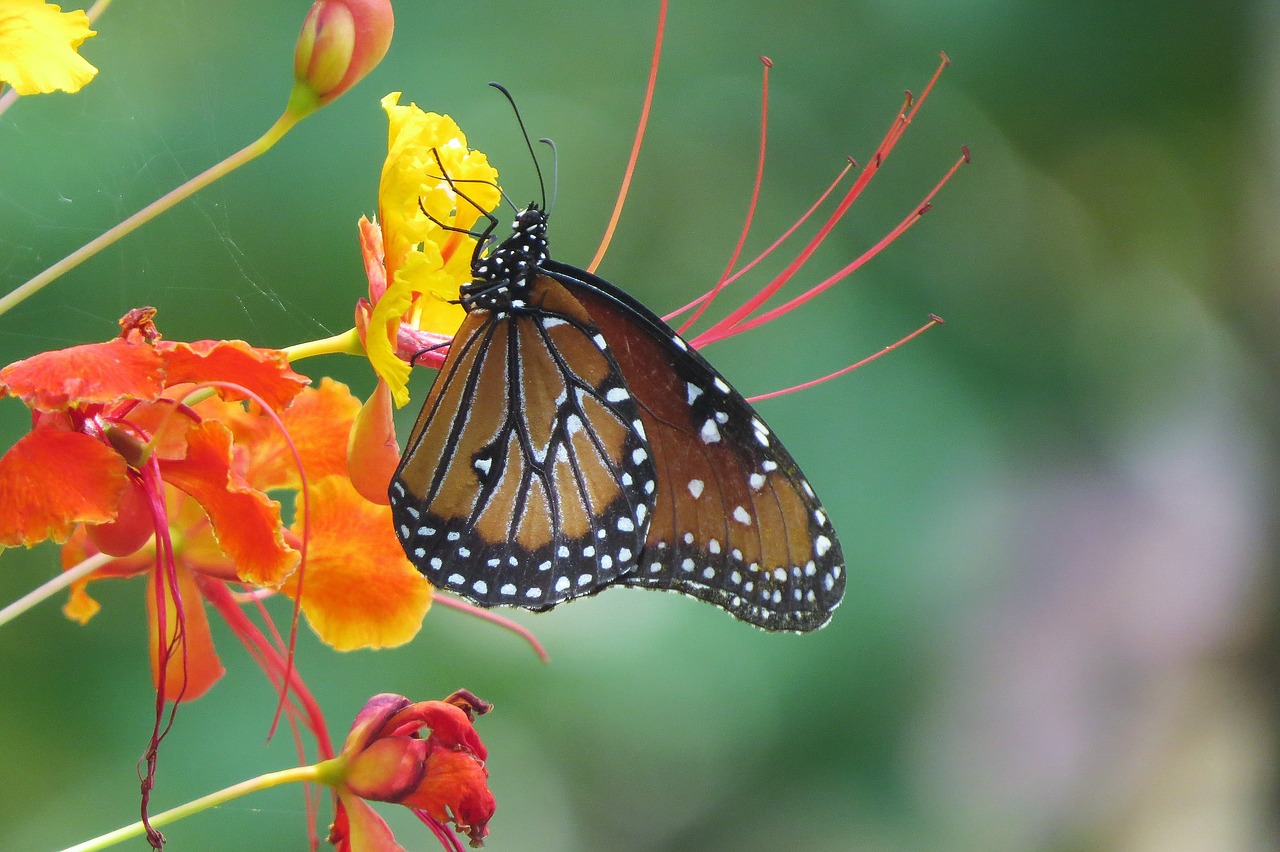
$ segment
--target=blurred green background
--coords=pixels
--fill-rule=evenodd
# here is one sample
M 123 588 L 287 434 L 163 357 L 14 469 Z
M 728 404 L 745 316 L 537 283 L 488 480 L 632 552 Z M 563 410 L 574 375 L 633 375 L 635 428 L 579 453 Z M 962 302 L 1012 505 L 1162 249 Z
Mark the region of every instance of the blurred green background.
M 354 712 L 376 691 L 437 698 L 465 686 L 498 706 L 480 725 L 499 806 L 487 847 L 493 850 L 1247 850 L 1276 848 L 1276 631 L 1277 263 L 1280 13 L 1273 3 L 746 2 L 673 4 L 651 127 L 619 234 L 600 272 L 661 312 L 710 287 L 724 265 L 744 216 L 756 157 L 760 53 L 772 57 L 770 162 L 749 253 L 786 228 L 851 156 L 868 157 L 908 89 L 920 89 L 945 49 L 955 62 L 874 184 L 799 278 L 812 284 L 860 253 L 911 211 L 966 143 L 975 154 L 917 228 L 819 302 L 706 353 L 748 395 L 779 388 L 837 369 L 895 340 L 937 312 L 949 323 L 864 371 L 760 407 L 809 474 L 840 531 L 850 571 L 846 601 L 827 630 L 804 637 L 765 635 L 691 599 L 620 590 L 540 616 L 516 613 L 550 649 L 547 667 L 508 634 L 438 607 L 412 644 L 392 651 L 336 654 L 304 634 L 298 662 L 340 742 Z M 276 347 L 346 329 L 364 283 L 354 223 L 374 211 L 386 130 L 378 99 L 389 90 L 457 119 L 519 203 L 536 197 L 535 180 L 508 106 L 484 84 L 497 79 L 511 87 L 535 136 L 554 136 L 561 155 L 552 248 L 560 260 L 584 265 L 599 241 L 631 142 L 646 76 L 657 3 L 492 2 L 482 5 L 401 2 L 390 56 L 362 85 L 303 124 L 272 151 L 0 317 L 0 364 L 43 349 L 110 338 L 127 308 L 153 304 L 170 339 L 236 337 Z M 10 289 L 168 189 L 254 139 L 283 107 L 304 2 L 115 3 L 83 52 L 102 72 L 81 94 L 23 99 L 0 119 L 0 286 Z M 136 762 L 147 740 L 152 706 L 140 582 L 98 585 L 103 612 L 82 629 L 49 604 L 2 628 L 0 657 L 0 849 L 60 848 L 137 818 Z M 263 745 L 275 695 L 231 635 L 214 625 L 229 675 L 206 697 L 183 708 L 162 753 L 155 804 L 160 810 L 294 760 L 288 735 Z M 173 849 L 304 849 L 304 813 L 298 789 L 243 799 L 167 829 Z M 3 553 L 0 600 L 13 600 L 55 572 L 55 547 Z M 337 357 L 300 365 L 370 390 L 367 364 Z M 23 405 L 0 403 L 0 437 L 6 447 L 29 426 Z M 409 849 L 435 846 L 407 814 L 383 808 Z

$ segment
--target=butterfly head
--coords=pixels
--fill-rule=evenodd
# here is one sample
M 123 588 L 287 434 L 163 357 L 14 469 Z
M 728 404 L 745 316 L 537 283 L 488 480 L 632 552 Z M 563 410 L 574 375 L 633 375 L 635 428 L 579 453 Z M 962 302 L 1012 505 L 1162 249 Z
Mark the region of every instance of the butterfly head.
M 461 287 L 461 302 L 468 311 L 476 307 L 501 310 L 509 308 L 520 299 L 541 267 L 549 258 L 547 234 L 547 213 L 536 203 L 531 203 L 517 214 L 512 226 L 513 233 L 486 255 L 476 257 L 472 264 L 473 281 Z

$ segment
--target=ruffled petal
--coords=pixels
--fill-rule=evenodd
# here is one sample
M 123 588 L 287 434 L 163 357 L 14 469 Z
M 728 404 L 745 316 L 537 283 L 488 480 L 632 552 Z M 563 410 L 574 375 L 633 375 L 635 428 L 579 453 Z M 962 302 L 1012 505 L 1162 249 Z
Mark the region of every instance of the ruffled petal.
M 407 560 L 393 533 L 390 507 L 374 505 L 360 497 L 345 477 L 332 476 L 313 483 L 310 493 L 310 537 L 302 585 L 301 607 L 311 626 L 322 639 L 337 650 L 390 647 L 408 642 L 417 633 L 431 601 L 431 586 Z M 296 573 L 281 590 L 296 597 L 298 578 Z M 293 531 L 300 539 L 303 534 L 301 499 Z
M 232 434 L 222 423 L 206 420 L 189 433 L 189 451 L 186 459 L 161 462 L 162 475 L 165 480 L 189 494 L 205 508 L 220 546 L 235 565 L 240 579 L 253 584 L 276 588 L 296 567 L 300 555 L 286 543 L 278 503 L 248 484 L 232 468 Z
M 77 50 L 86 39 L 97 34 L 89 28 L 89 19 L 83 10 L 63 13 L 59 6 L 34 0 L 4 0 L 0 5 L 0 81 L 8 82 L 21 96 L 56 91 L 76 92 L 96 75 L 97 69 L 78 54 Z
M 154 684 L 160 689 L 160 648 L 173 649 L 167 660 L 163 699 L 167 701 L 190 701 L 202 696 L 225 672 L 215 650 L 203 601 L 193 573 L 180 567 L 176 571 L 182 604 L 181 619 L 170 590 L 166 586 L 165 605 L 166 640 L 163 646 L 158 643 L 159 630 L 154 585 L 149 586 L 147 593 L 151 664 Z M 176 641 L 180 629 L 183 641 Z
M 65 541 L 78 523 L 100 523 L 113 520 L 128 480 L 126 463 L 120 455 L 107 445 L 84 434 L 39 424 L 0 457 L 0 546 L 33 545 L 44 540 Z
M 290 368 L 287 356 L 279 350 L 255 348 L 242 341 L 203 340 L 191 343 L 159 341 L 155 348 L 165 356 L 169 386 L 184 383 L 219 382 L 236 384 L 255 392 L 272 410 L 281 411 L 310 381 Z M 232 389 L 218 387 L 219 394 L 228 399 L 244 399 Z
M 153 346 L 114 338 L 107 342 L 82 345 L 41 353 L 0 369 L 0 396 L 11 395 L 18 397 L 31 408 L 43 411 L 55 411 L 95 403 L 110 405 L 126 399 L 153 400 L 159 397 L 164 385 L 164 362 Z
M 488 832 L 487 825 L 496 810 L 496 801 L 487 784 L 488 774 L 483 762 L 465 750 L 453 750 L 442 747 L 432 748 L 428 757 L 423 781 L 413 793 L 399 802 L 407 806 L 420 808 L 442 823 L 453 822 L 457 830 L 468 835 L 472 846 L 479 846 Z

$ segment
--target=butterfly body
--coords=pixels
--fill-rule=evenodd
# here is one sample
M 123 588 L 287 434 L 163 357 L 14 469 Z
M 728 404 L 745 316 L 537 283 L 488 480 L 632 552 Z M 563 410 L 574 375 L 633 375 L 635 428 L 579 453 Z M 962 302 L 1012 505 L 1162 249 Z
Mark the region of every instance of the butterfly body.
M 518 213 L 512 236 L 473 263 L 474 281 L 462 287 L 461 302 L 468 312 L 411 434 L 389 490 L 397 532 L 409 558 L 433 584 L 486 606 L 509 605 L 540 610 L 617 585 L 677 591 L 722 607 L 738 618 L 769 630 L 808 631 L 825 625 L 842 596 L 845 582 L 842 554 L 829 519 L 793 459 L 743 397 L 666 323 L 624 292 L 590 273 L 549 259 L 545 213 L 535 204 Z

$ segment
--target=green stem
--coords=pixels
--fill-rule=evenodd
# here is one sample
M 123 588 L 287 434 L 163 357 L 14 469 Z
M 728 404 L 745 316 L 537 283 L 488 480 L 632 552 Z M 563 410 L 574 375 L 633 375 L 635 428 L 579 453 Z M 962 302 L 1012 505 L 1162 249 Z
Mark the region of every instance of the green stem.
M 189 180 L 110 229 L 7 294 L 0 298 L 0 315 L 4 313 L 84 261 L 211 183 L 267 151 L 309 112 L 296 109 L 292 104 L 265 134 L 228 158 Z
M 249 793 L 267 789 L 284 783 L 297 782 L 326 782 L 332 779 L 337 758 L 317 764 L 269 773 L 239 783 L 151 817 L 150 824 L 157 828 L 235 799 Z M 145 825 L 140 821 L 63 850 L 63 852 L 93 852 L 145 833 Z
M 0 610 L 0 625 L 5 624 L 46 599 L 111 561 L 113 557 L 103 554 L 94 554 L 77 565 L 62 572 L 57 576 Z

